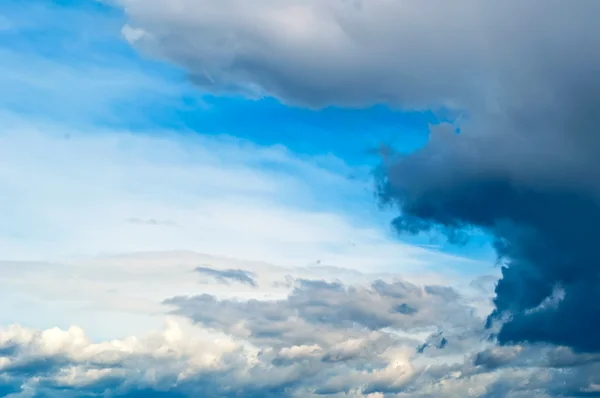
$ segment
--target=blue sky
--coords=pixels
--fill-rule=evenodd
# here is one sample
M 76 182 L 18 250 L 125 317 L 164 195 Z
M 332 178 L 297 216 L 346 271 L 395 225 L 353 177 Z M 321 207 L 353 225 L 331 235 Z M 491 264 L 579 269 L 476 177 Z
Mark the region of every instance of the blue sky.
M 380 212 L 369 191 L 368 180 L 372 169 L 379 161 L 376 150 L 382 145 L 389 145 L 402 152 L 409 153 L 427 142 L 429 124 L 439 123 L 440 117 L 429 111 L 400 111 L 380 104 L 365 109 L 332 107 L 316 110 L 284 105 L 274 98 L 248 99 L 238 95 L 218 96 L 206 93 L 189 83 L 185 71 L 171 64 L 145 57 L 122 38 L 121 30 L 126 18 L 119 9 L 102 3 L 85 1 L 53 2 L 34 1 L 27 3 L 25 15 L 22 3 L 6 2 L 1 6 L 5 22 L 0 34 L 2 65 L 1 84 L 6 88 L 0 96 L 0 107 L 7 121 L 47 123 L 57 129 L 85 131 L 88 136 L 99 130 L 126 130 L 129 134 L 159 136 L 167 131 L 171 140 L 185 140 L 195 136 L 231 136 L 265 147 L 282 146 L 295 156 L 306 157 L 330 167 L 332 162 L 343 164 L 345 176 L 363 182 L 362 193 L 328 195 L 324 193 L 314 200 L 322 205 L 359 213 L 369 223 L 376 223 L 383 229 L 387 228 L 392 215 Z M 485 244 L 476 239 L 468 249 L 476 256 L 480 252 L 489 259 Z M 442 239 L 435 242 L 447 251 L 464 253 L 465 249 L 444 244 Z M 410 243 L 429 244 L 427 239 L 405 237 Z M 284 166 L 265 163 L 264 167 L 277 167 L 282 173 Z

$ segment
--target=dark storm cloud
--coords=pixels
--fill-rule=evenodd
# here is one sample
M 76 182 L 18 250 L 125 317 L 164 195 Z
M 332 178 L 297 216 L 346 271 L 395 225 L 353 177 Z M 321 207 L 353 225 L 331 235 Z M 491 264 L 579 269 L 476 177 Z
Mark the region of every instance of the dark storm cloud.
M 505 264 L 496 291 L 494 319 L 510 312 L 511 319 L 501 327 L 498 337 L 501 342 L 542 341 L 571 346 L 581 350 L 600 351 L 600 340 L 595 336 L 600 325 L 600 287 L 599 280 L 600 252 L 597 248 L 600 222 L 600 157 L 600 138 L 588 112 L 590 107 L 600 108 L 600 90 L 592 103 L 583 102 L 568 109 L 549 107 L 547 117 L 569 119 L 579 123 L 548 125 L 547 120 L 540 118 L 541 131 L 537 130 L 535 116 L 526 116 L 528 130 L 518 123 L 510 123 L 510 128 L 497 130 L 498 126 L 472 123 L 462 134 L 445 137 L 433 137 L 428 147 L 411 156 L 395 159 L 386 164 L 380 178 L 380 194 L 383 201 L 397 205 L 402 214 L 393 223 L 400 231 L 412 233 L 435 230 L 445 233 L 451 238 L 474 227 L 483 229 L 494 237 L 496 250 Z M 552 303 L 548 301 L 557 290 L 561 292 Z M 562 99 L 577 101 L 577 96 Z M 593 85 L 594 76 L 589 76 Z
M 257 286 L 252 273 L 239 269 L 228 269 L 222 270 L 206 267 L 199 266 L 194 270 L 200 274 L 208 276 L 213 278 L 223 283 L 227 284 L 231 282 L 236 282 L 249 285 L 255 287 Z
M 474 108 L 475 112 L 462 126 L 460 135 L 447 128 L 434 129 L 430 142 L 425 148 L 409 156 L 388 157 L 379 174 L 379 193 L 382 201 L 399 207 L 400 215 L 393 223 L 400 232 L 415 233 L 434 231 L 445 233 L 452 241 L 461 242 L 472 229 L 482 229 L 493 237 L 496 250 L 503 263 L 502 276 L 496 287 L 495 310 L 489 321 L 509 316 L 499 331 L 498 339 L 501 343 L 520 342 L 548 342 L 572 347 L 581 351 L 600 351 L 600 340 L 596 337 L 600 326 L 600 253 L 598 246 L 600 235 L 600 138 L 596 118 L 600 111 L 600 47 L 597 43 L 597 27 L 587 24 L 588 3 L 575 2 L 568 5 L 581 14 L 575 19 L 556 21 L 555 29 L 568 35 L 560 40 L 541 41 L 535 51 L 522 59 L 522 66 L 505 84 L 494 108 Z M 532 41 L 531 32 L 523 31 L 524 42 Z M 532 22 L 532 29 L 537 30 L 539 21 Z

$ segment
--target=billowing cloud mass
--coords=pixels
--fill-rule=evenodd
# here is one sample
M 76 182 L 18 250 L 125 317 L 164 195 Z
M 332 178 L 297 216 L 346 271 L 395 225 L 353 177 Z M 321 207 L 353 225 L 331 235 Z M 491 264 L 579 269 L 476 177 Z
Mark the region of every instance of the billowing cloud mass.
M 525 104 L 532 113 L 537 105 L 555 101 L 553 90 L 561 86 L 566 89 L 576 82 L 585 83 L 587 76 L 595 71 L 600 29 L 596 22 L 600 4 L 594 1 L 491 1 L 461 0 L 457 2 L 397 0 L 259 0 L 255 1 L 233 0 L 214 1 L 208 0 L 115 0 L 127 11 L 129 21 L 123 32 L 126 39 L 147 53 L 173 62 L 185 68 L 194 82 L 204 89 L 215 92 L 236 92 L 272 95 L 286 102 L 317 107 L 331 105 L 367 105 L 384 102 L 409 107 L 448 106 L 471 109 L 484 106 L 492 109 L 509 105 L 516 110 Z
M 411 107 L 451 107 L 464 113 L 459 136 L 444 126 L 436 128 L 427 147 L 408 157 L 388 159 L 380 173 L 379 193 L 383 202 L 396 204 L 402 214 L 393 223 L 399 230 L 414 233 L 438 229 L 459 243 L 472 229 L 483 230 L 494 238 L 495 246 L 504 264 L 503 277 L 496 289 L 495 310 L 488 322 L 504 321 L 498 335 L 499 342 L 548 342 L 584 351 L 600 351 L 600 305 L 598 233 L 600 222 L 600 143 L 596 118 L 600 111 L 600 28 L 595 17 L 600 14 L 599 1 L 506 1 L 498 2 L 290 0 L 284 1 L 148 1 L 120 0 L 131 19 L 123 34 L 143 50 L 183 66 L 199 86 L 216 92 L 257 90 L 288 102 L 314 106 L 387 104 Z
M 196 293 L 168 298 L 164 302 L 170 312 L 163 329 L 122 339 L 100 340 L 89 338 L 81 327 L 36 329 L 16 325 L 0 328 L 0 395 L 15 397 L 187 397 L 194 396 L 217 397 L 431 397 L 439 396 L 474 397 L 514 397 L 593 395 L 598 372 L 597 355 L 576 353 L 568 348 L 548 345 L 499 347 L 488 338 L 493 331 L 485 329 L 484 319 L 491 292 L 468 288 L 458 290 L 449 286 L 430 284 L 418 285 L 395 275 L 348 274 L 341 270 L 336 274 L 345 281 L 330 277 L 326 268 L 290 269 L 213 258 L 215 270 L 227 270 L 240 265 L 252 272 L 258 285 L 271 290 L 271 297 L 257 293 L 249 298 L 234 294 L 236 285 L 221 285 L 210 294 L 205 287 L 196 285 Z M 160 264 L 178 262 L 183 267 L 173 268 L 161 278 L 167 284 L 172 276 L 183 277 L 191 270 L 186 266 L 203 257 L 190 254 L 149 254 L 100 259 L 91 263 L 106 270 L 106 277 L 95 277 L 101 291 L 112 285 L 123 289 L 131 280 L 118 281 L 112 273 L 113 264 L 147 264 L 152 267 L 138 267 L 137 280 L 156 290 L 154 278 Z M 84 301 L 99 300 L 96 293 L 83 297 Z M 34 269 L 23 264 L 30 276 L 35 276 Z M 121 309 L 131 312 L 130 306 L 122 303 Z M 135 300 L 135 290 L 129 298 L 118 302 Z M 78 283 L 87 283 L 82 273 Z
M 234 294 L 236 285 L 221 285 L 211 293 L 197 285 L 197 293 L 168 298 L 164 302 L 170 312 L 162 329 L 122 339 L 100 340 L 89 338 L 81 327 L 36 329 L 16 325 L 0 328 L 0 395 L 14 397 L 262 397 L 495 397 L 596 396 L 599 377 L 598 354 L 578 354 L 571 349 L 544 344 L 499 346 L 488 337 L 494 332 L 485 328 L 485 316 L 491 291 L 430 284 L 418 285 L 395 275 L 349 274 L 340 269 L 337 274 L 342 280 L 328 276 L 327 268 L 289 269 L 213 258 L 216 270 L 241 265 L 252 272 L 259 286 L 271 287 L 271 297 L 262 295 L 250 287 L 256 296 L 246 297 Z M 110 272 L 114 264 L 150 264 L 150 269 L 140 267 L 136 278 L 154 289 L 157 265 L 177 261 L 183 267 L 173 268 L 161 278 L 167 283 L 173 275 L 186 276 L 186 264 L 203 257 L 190 254 L 148 253 L 143 255 L 98 259 L 93 264 L 104 268 L 109 275 L 94 279 L 104 289 L 110 285 L 124 287 L 131 279 L 119 282 Z M 99 300 L 96 294 L 84 297 L 84 301 Z M 119 308 L 131 312 L 131 308 L 124 304 Z M 135 300 L 134 291 L 128 300 Z M 80 283 L 87 281 L 80 275 Z

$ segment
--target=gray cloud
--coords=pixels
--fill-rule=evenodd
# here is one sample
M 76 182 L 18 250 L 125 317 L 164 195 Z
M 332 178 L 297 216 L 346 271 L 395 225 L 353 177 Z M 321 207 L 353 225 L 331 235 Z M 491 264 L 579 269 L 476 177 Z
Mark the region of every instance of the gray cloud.
M 240 0 L 210 1 L 183 0 L 175 3 L 165 0 L 117 0 L 131 19 L 123 34 L 136 46 L 146 52 L 173 62 L 185 68 L 194 82 L 203 89 L 217 93 L 228 92 L 272 95 L 286 102 L 315 106 L 340 105 L 367 105 L 384 102 L 411 107 L 447 105 L 472 110 L 481 106 L 495 109 L 498 103 L 528 104 L 528 110 L 552 99 L 546 81 L 557 79 L 586 81 L 572 72 L 593 72 L 596 59 L 593 49 L 598 47 L 600 36 L 595 17 L 600 9 L 598 3 L 582 0 L 567 2 L 556 0 L 524 2 L 513 0 L 498 2 L 461 1 L 452 3 L 436 0 L 427 3 L 398 1 L 288 0 L 282 1 L 260 0 L 249 3 Z
M 214 278 L 219 281 L 226 284 L 230 282 L 236 282 L 249 285 L 254 287 L 258 286 L 255 281 L 251 272 L 238 269 L 226 269 L 222 270 L 206 267 L 196 267 L 195 271 L 201 274 Z
M 327 345 L 339 335 L 358 337 L 366 331 L 375 331 L 390 328 L 406 331 L 449 327 L 464 330 L 482 329 L 483 325 L 475 315 L 474 310 L 462 302 L 460 296 L 453 289 L 430 286 L 419 287 L 406 282 L 388 283 L 378 279 L 368 287 L 347 286 L 340 283 L 300 279 L 296 281 L 294 291 L 284 300 L 261 301 L 257 300 L 240 301 L 230 300 L 218 300 L 213 296 L 177 297 L 167 300 L 166 304 L 174 306 L 177 314 L 185 316 L 207 327 L 212 327 L 249 337 L 255 344 L 267 344 L 274 347 L 282 344 L 303 345 Z M 244 329 L 238 329 L 239 319 L 245 319 Z M 322 328 L 322 333 L 314 334 L 315 326 Z M 413 311 L 397 311 L 404 305 Z M 438 290 L 446 294 L 441 295 L 429 293 Z
M 600 145 L 592 111 L 600 101 L 600 89 L 594 94 L 596 78 L 589 75 L 588 87 L 563 87 L 564 81 L 549 83 L 556 104 L 547 107 L 547 113 L 515 114 L 503 115 L 492 124 L 487 120 L 475 119 L 467 124 L 459 136 L 443 131 L 435 132 L 428 146 L 411 156 L 391 160 L 381 169 L 379 193 L 382 201 L 398 206 L 402 214 L 393 223 L 401 232 L 416 233 L 431 231 L 443 232 L 453 241 L 474 227 L 483 229 L 493 237 L 496 250 L 504 265 L 502 269 L 503 277 L 496 287 L 495 312 L 490 321 L 510 314 L 510 319 L 502 327 L 498 336 L 501 342 L 547 342 L 570 346 L 583 351 L 600 351 L 600 342 L 596 337 L 600 308 L 597 304 L 600 297 L 598 286 L 600 255 L 596 248 L 597 227 L 600 223 L 600 189 L 598 172 L 600 165 L 596 154 L 600 149 Z

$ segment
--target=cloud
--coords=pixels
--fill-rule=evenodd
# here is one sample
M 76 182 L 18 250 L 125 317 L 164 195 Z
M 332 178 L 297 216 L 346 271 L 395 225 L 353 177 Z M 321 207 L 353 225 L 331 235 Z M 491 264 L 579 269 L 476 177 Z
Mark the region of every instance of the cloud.
M 62 263 L 0 262 L 0 294 L 12 307 L 0 315 L 4 324 L 18 313 L 25 326 L 14 325 L 0 328 L 0 376 L 3 391 L 14 391 L 22 396 L 145 396 L 184 397 L 202 394 L 207 397 L 248 396 L 265 397 L 333 395 L 362 397 L 387 391 L 399 391 L 430 372 L 428 364 L 452 359 L 457 352 L 463 355 L 476 347 L 477 331 L 484 332 L 484 311 L 476 311 L 474 307 L 491 298 L 472 289 L 465 291 L 447 287 L 456 293 L 445 297 L 436 293 L 444 288 L 430 288 L 444 278 L 434 278 L 425 286 L 389 273 L 379 274 L 319 266 L 281 267 L 259 262 L 236 260 L 187 252 L 150 252 L 66 260 Z M 213 271 L 244 270 L 261 289 L 245 284 L 197 283 L 196 278 L 189 278 L 199 264 L 209 264 Z M 448 341 L 447 347 L 416 353 L 417 347 L 432 337 L 441 328 Z M 394 310 L 404 303 L 417 311 L 413 314 L 404 314 Z M 159 329 L 167 310 L 179 313 L 167 319 L 165 329 Z
M 595 248 L 600 209 L 597 119 L 600 88 L 597 82 L 599 29 L 593 17 L 599 11 L 597 2 L 578 1 L 568 4 L 562 1 L 485 3 L 470 1 L 455 3 L 438 2 L 426 7 L 417 2 L 357 1 L 257 1 L 250 6 L 232 0 L 218 3 L 183 1 L 176 6 L 160 0 L 141 3 L 123 0 L 131 25 L 146 32 L 148 38 L 135 43 L 143 50 L 183 66 L 195 82 L 208 90 L 245 92 L 254 89 L 285 101 L 313 106 L 373 104 L 386 101 L 398 106 L 421 107 L 454 106 L 464 111 L 458 136 L 447 124 L 433 128 L 428 146 L 408 156 L 389 154 L 380 171 L 380 199 L 397 207 L 401 215 L 393 222 L 397 230 L 416 234 L 427 231 L 446 234 L 452 242 L 461 243 L 472 232 L 482 231 L 492 236 L 503 265 L 503 277 L 496 287 L 495 311 L 489 323 L 503 321 L 498 336 L 499 342 L 546 342 L 569 346 L 581 351 L 600 351 L 600 341 L 596 338 L 599 291 L 597 266 L 600 256 Z
M 411 285 L 410 293 L 401 298 L 389 295 L 382 294 L 371 286 L 367 288 L 348 286 L 335 282 L 297 279 L 291 294 L 285 300 L 266 301 L 252 300 L 245 302 L 230 300 L 221 300 L 207 294 L 191 297 L 180 296 L 167 300 L 166 304 L 175 307 L 177 314 L 186 316 L 207 327 L 211 327 L 236 333 L 239 321 L 253 314 L 238 332 L 249 336 L 255 344 L 265 341 L 272 345 L 285 341 L 294 345 L 324 345 L 329 337 L 325 332 L 328 328 L 337 333 L 350 333 L 354 330 L 366 330 L 375 331 L 387 328 L 402 330 L 410 330 L 427 328 L 433 325 L 441 327 L 445 325 L 460 326 L 462 330 L 478 329 L 477 318 L 474 311 L 460 302 L 458 294 L 450 299 L 429 294 L 427 290 L 428 286 L 421 288 Z M 410 305 L 416 312 L 409 314 L 401 313 L 395 309 L 402 304 Z M 322 325 L 324 332 L 315 336 L 312 331 L 313 325 Z M 378 287 L 382 285 L 391 286 L 396 285 L 379 280 L 374 282 Z
M 491 291 L 483 292 L 465 281 L 458 286 L 442 285 L 444 278 L 407 280 L 396 274 L 377 274 L 317 266 L 293 268 L 184 252 L 153 252 L 74 259 L 69 263 L 0 262 L 0 296 L 12 305 L 25 323 L 32 325 L 47 324 L 46 328 L 12 325 L 0 329 L 0 378 L 6 391 L 21 391 L 18 396 L 145 396 L 184 397 L 202 394 L 207 397 L 248 396 L 320 396 L 327 394 L 334 397 L 397 396 L 510 396 L 520 392 L 523 396 L 569 396 L 598 382 L 598 357 L 551 346 L 498 347 L 488 338 L 495 330 L 485 330 L 485 318 L 489 310 L 480 306 L 491 300 Z M 245 270 L 261 289 L 245 284 L 199 283 L 189 275 L 200 264 L 210 264 L 211 271 Z M 159 328 L 168 310 L 172 312 L 163 329 Z M 10 319 L 10 311 L 4 311 L 2 320 Z M 27 307 L 24 297 L 35 305 Z M 407 307 L 414 311 L 397 311 Z
M 429 3 L 402 1 L 258 1 L 251 4 L 234 0 L 211 2 L 154 0 L 146 2 L 119 0 L 129 18 L 128 25 L 145 33 L 134 45 L 142 51 L 182 66 L 197 85 L 214 93 L 232 92 L 250 95 L 270 95 L 289 103 L 315 107 L 334 105 L 365 106 L 383 102 L 399 107 L 450 108 L 462 112 L 462 117 L 452 117 L 460 128 L 460 135 L 454 134 L 455 127 L 443 125 L 433 129 L 429 145 L 409 156 L 388 156 L 380 175 L 382 201 L 396 205 L 400 213 L 394 224 L 398 230 L 415 234 L 426 231 L 443 232 L 453 243 L 462 243 L 473 230 L 491 234 L 503 263 L 503 277 L 496 287 L 495 311 L 489 323 L 503 321 L 498 336 L 499 342 L 548 342 L 584 351 L 600 351 L 600 341 L 596 337 L 600 292 L 597 268 L 600 256 L 595 248 L 600 209 L 597 119 L 600 90 L 598 83 L 600 32 L 594 17 L 600 10 L 599 3 L 586 1 L 494 2 L 461 1 L 457 4 L 440 1 Z M 563 292 L 550 306 L 539 306 L 557 291 Z
M 0 324 L 9 324 L 17 320 L 25 326 L 47 328 L 56 327 L 67 328 L 72 324 L 76 324 L 88 331 L 92 339 L 111 339 L 131 334 L 142 335 L 149 330 L 159 327 L 163 314 L 170 309 L 161 304 L 165 299 L 176 296 L 194 296 L 204 292 L 218 300 L 278 300 L 287 297 L 298 284 L 298 280 L 318 280 L 362 286 L 369 286 L 374 278 L 382 280 L 377 286 L 393 286 L 388 283 L 398 275 L 366 269 L 362 272 L 350 269 L 315 266 L 301 267 L 279 266 L 263 262 L 240 260 L 183 251 L 143 252 L 118 255 L 68 257 L 53 261 L 38 262 L 20 261 L 0 261 L 0 299 L 11 304 L 0 316 Z M 473 299 L 481 293 L 467 287 L 470 278 L 462 280 L 451 275 L 429 273 L 423 274 L 405 273 L 402 277 L 413 284 L 438 284 L 452 281 L 458 286 L 465 286 L 469 294 L 467 304 L 475 308 L 479 318 L 490 312 L 490 301 Z M 237 283 L 223 284 L 211 279 L 199 284 L 198 275 L 194 270 L 200 264 L 208 264 L 215 271 L 242 270 L 252 274 L 252 279 L 258 288 L 248 284 Z M 416 308 L 416 304 L 405 300 L 405 302 Z
M 434 0 L 427 5 L 415 1 L 263 0 L 248 3 L 237 0 L 228 0 L 219 2 L 186 0 L 175 3 L 165 0 L 138 1 L 132 0 L 116 0 L 130 19 L 123 32 L 137 32 L 133 44 L 144 52 L 180 65 L 187 70 L 191 80 L 204 89 L 215 93 L 232 92 L 254 95 L 272 95 L 287 102 L 317 107 L 331 105 L 366 105 L 385 102 L 409 107 L 452 106 L 464 108 L 491 106 L 508 96 L 521 104 L 540 103 L 546 92 L 545 81 L 551 78 L 565 78 L 578 69 L 592 71 L 589 59 L 596 63 L 595 55 L 580 48 L 595 48 L 598 44 L 598 28 L 593 17 L 599 10 L 597 3 L 583 0 L 567 4 L 561 1 L 484 3 L 468 0 L 452 3 Z
M 381 201 L 397 206 L 401 214 L 394 222 L 396 229 L 410 233 L 432 231 L 443 232 L 452 240 L 474 228 L 481 229 L 493 236 L 496 250 L 504 265 L 502 269 L 503 277 L 496 287 L 495 312 L 490 320 L 510 315 L 510 319 L 503 325 L 498 336 L 500 342 L 546 342 L 571 346 L 583 351 L 599 351 L 600 345 L 596 337 L 599 289 L 595 283 L 600 256 L 595 248 L 596 229 L 600 218 L 600 191 L 595 174 L 600 165 L 595 154 L 600 147 L 596 132 L 594 109 L 600 94 L 592 77 L 586 87 L 564 79 L 548 82 L 552 100 L 544 109 L 525 114 L 515 111 L 493 119 L 477 119 L 468 123 L 458 136 L 447 131 L 437 131 L 426 148 L 408 157 L 391 158 L 382 168 L 380 192 Z
M 434 2 L 307 0 L 206 1 L 115 0 L 129 17 L 122 35 L 143 52 L 181 65 L 195 84 L 208 92 L 273 96 L 287 103 L 317 108 L 332 105 L 364 106 L 385 102 L 394 106 L 461 110 L 460 135 L 447 125 L 433 129 L 429 146 L 407 157 L 387 151 L 379 176 L 379 198 L 400 210 L 394 226 L 405 233 L 440 232 L 460 244 L 473 232 L 491 234 L 502 263 L 502 278 L 495 286 L 494 311 L 485 326 L 494 277 L 452 277 L 442 267 L 477 263 L 400 243 L 363 216 L 365 181 L 349 181 L 350 167 L 336 158 L 298 156 L 279 146 L 263 147 L 235 138 L 111 132 L 89 129 L 83 135 L 31 121 L 5 124 L 0 136 L 0 183 L 7 189 L 0 210 L 6 216 L 0 229 L 0 250 L 15 261 L 0 262 L 0 299 L 13 305 L 0 315 L 4 323 L 19 316 L 28 326 L 13 325 L 0 330 L 0 395 L 41 396 L 283 397 L 288 396 L 389 397 L 474 396 L 483 397 L 592 396 L 598 394 L 598 301 L 596 229 L 600 220 L 596 126 L 600 90 L 597 85 L 598 5 L 593 2 Z M 179 87 L 157 85 L 146 73 L 123 81 L 120 67 L 100 70 L 32 62 L 27 54 L 11 49 L 2 52 L 10 94 L 0 102 L 67 116 L 88 109 L 93 120 L 116 116 L 114 102 L 146 92 L 179 102 Z M 73 94 L 56 88 L 64 84 L 87 92 L 103 90 L 102 100 L 71 107 Z M 185 249 L 230 255 L 232 246 L 243 261 L 176 251 L 149 253 L 143 251 Z M 146 334 L 168 308 L 175 314 L 162 331 Z M 63 259 L 64 254 L 118 253 L 135 250 L 142 253 Z M 235 284 L 197 284 L 198 273 Z M 125 329 L 136 337 L 119 338 Z
M 175 297 L 167 301 L 178 314 L 168 317 L 162 329 L 127 338 L 93 341 L 80 327 L 37 329 L 14 325 L 0 329 L 0 391 L 13 391 L 23 396 L 43 396 L 186 397 L 201 394 L 207 397 L 255 396 L 260 397 L 330 396 L 335 397 L 423 397 L 437 396 L 518 397 L 573 396 L 590 393 L 598 382 L 598 358 L 578 354 L 569 349 L 550 346 L 499 347 L 485 338 L 484 318 L 476 316 L 465 301 L 466 296 L 458 292 L 449 299 L 427 293 L 425 287 L 402 281 L 371 280 L 368 285 L 295 278 L 295 288 L 281 299 L 219 298 L 209 295 Z M 408 302 L 419 311 L 411 315 L 388 311 L 400 302 Z M 441 328 L 448 341 L 443 347 L 438 343 L 446 339 L 439 332 L 429 332 Z M 375 309 L 374 314 L 365 316 L 366 307 Z M 426 350 L 418 350 L 422 344 L 430 344 Z
M 95 394 L 106 396 L 133 396 L 149 393 L 167 396 L 191 396 L 201 392 L 207 397 L 246 396 L 317 396 L 323 394 L 361 396 L 389 391 L 401 391 L 427 369 L 413 362 L 423 355 L 414 352 L 423 331 L 455 319 L 450 313 L 464 313 L 473 324 L 483 325 L 484 319 L 476 317 L 458 294 L 449 302 L 428 294 L 424 288 L 407 282 L 374 281 L 381 291 L 402 290 L 404 296 L 382 294 L 372 288 L 322 280 L 295 278 L 296 287 L 284 298 L 274 300 L 263 298 L 239 299 L 219 298 L 208 294 L 192 297 L 176 297 L 166 301 L 182 316 L 168 318 L 164 330 L 140 336 L 95 343 L 79 328 L 36 330 L 15 325 L 0 330 L 0 374 L 13 389 L 38 395 L 64 394 L 68 396 L 85 396 Z M 419 309 L 420 318 L 388 311 L 401 300 Z M 374 315 L 367 312 L 376 305 L 380 308 Z M 406 334 L 393 333 L 389 326 Z M 265 276 L 259 271 L 258 279 Z
M 226 284 L 232 281 L 256 287 L 256 283 L 253 278 L 252 273 L 239 269 L 235 269 L 217 270 L 212 268 L 204 267 L 197 267 L 193 270 L 201 274 L 209 276 L 214 278 L 221 282 Z
M 186 372 L 219 376 L 223 367 L 235 368 L 243 365 L 235 360 L 244 360 L 244 356 L 249 354 L 236 342 L 223 336 L 195 331 L 182 320 L 168 320 L 164 332 L 153 334 L 141 339 L 131 338 L 123 340 L 99 343 L 91 343 L 82 330 L 74 327 L 67 330 L 51 329 L 42 331 L 30 330 L 15 326 L 2 330 L 0 339 L 3 346 L 8 344 L 13 348 L 11 354 L 3 356 L 2 373 L 25 391 L 30 390 L 38 394 L 57 394 L 60 390 L 67 396 L 79 396 L 114 392 L 118 396 L 131 396 L 145 389 L 157 394 L 164 393 L 169 396 L 176 396 L 177 391 L 169 391 L 178 378 L 185 384 Z

